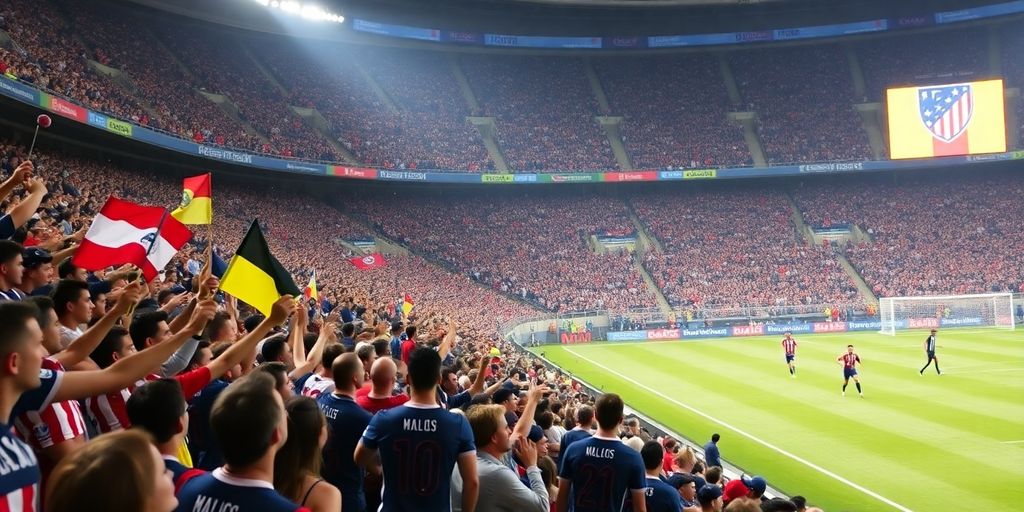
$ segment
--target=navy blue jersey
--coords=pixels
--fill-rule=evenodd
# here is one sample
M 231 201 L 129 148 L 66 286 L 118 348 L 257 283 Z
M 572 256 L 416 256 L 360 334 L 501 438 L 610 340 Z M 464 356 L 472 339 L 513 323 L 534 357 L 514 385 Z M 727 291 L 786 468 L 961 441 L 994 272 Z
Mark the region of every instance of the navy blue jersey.
M 568 448 L 572 443 L 591 437 L 591 435 L 587 430 L 573 429 L 568 431 L 562 436 L 560 447 L 559 470 L 561 467 L 561 463 Z
M 564 454 L 559 477 L 568 480 L 571 486 L 571 508 L 576 512 L 621 512 L 626 496 L 629 490 L 641 490 L 647 487 L 646 473 L 640 453 L 628 447 L 616 438 L 603 438 L 594 436 L 573 443 Z
M 369 423 L 361 439 L 365 447 L 379 451 L 383 469 L 384 484 L 382 510 L 390 511 L 451 511 L 450 486 L 451 476 L 460 454 L 475 453 L 474 437 L 465 417 L 447 411 L 438 406 L 407 405 L 378 412 Z
M 41 510 L 39 504 L 41 473 L 37 458 L 33 452 L 32 448 L 14 435 L 12 425 L 8 424 L 0 424 L 0 510 L 35 512 Z M 25 412 L 36 411 L 48 406 L 60 385 L 64 373 L 48 369 L 40 369 L 41 386 L 21 394 L 9 417 L 14 418 Z
M 197 468 L 210 471 L 224 464 L 223 457 L 210 425 L 211 410 L 216 399 L 229 385 L 228 380 L 218 379 L 213 381 L 197 393 L 188 407 L 189 417 L 189 450 Z
M 328 439 L 323 449 L 323 464 L 322 475 L 325 480 L 339 488 L 342 496 L 342 510 L 352 510 L 361 511 L 367 507 L 363 487 L 363 469 L 356 464 L 353 457 L 356 447 L 372 416 L 351 398 L 330 393 L 320 395 L 317 401 L 326 419 L 328 430 Z
M 177 496 L 179 501 L 176 512 L 211 511 L 252 512 L 310 512 L 305 507 L 301 507 L 282 496 L 274 489 L 271 483 L 260 480 L 245 479 L 231 476 L 220 467 L 212 472 L 195 477 L 183 485 Z
M 926 340 L 926 351 L 930 353 L 934 353 L 936 346 L 936 335 L 930 335 Z
M 681 498 L 677 490 L 660 479 L 656 477 L 652 477 L 648 476 L 646 481 L 645 496 L 646 508 L 647 512 L 680 512 L 682 508 Z M 630 497 L 627 493 L 627 505 L 623 507 L 623 511 L 627 512 L 632 510 Z

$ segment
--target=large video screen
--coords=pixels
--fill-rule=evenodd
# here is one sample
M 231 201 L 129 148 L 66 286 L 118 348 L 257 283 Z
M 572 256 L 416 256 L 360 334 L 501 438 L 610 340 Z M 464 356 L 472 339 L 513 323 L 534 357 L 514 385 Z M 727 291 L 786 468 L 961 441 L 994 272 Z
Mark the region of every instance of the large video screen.
M 904 159 L 1006 152 L 1006 136 L 1003 83 L 1001 79 L 940 85 L 895 88 L 887 89 L 887 110 L 890 150 L 890 158 L 895 159 Z

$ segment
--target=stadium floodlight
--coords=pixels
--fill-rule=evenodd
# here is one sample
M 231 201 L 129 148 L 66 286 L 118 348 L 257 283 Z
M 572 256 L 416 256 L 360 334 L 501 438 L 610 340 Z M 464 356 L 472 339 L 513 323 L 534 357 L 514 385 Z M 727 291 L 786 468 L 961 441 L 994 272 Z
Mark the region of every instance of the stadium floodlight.
M 937 328 L 942 327 L 989 327 L 1011 329 L 1016 328 L 1013 307 L 1013 297 L 1011 293 L 991 293 L 986 294 L 907 297 L 890 297 L 880 299 L 879 308 L 881 324 L 879 333 L 894 335 L 896 330 Z
M 299 16 L 305 19 L 318 22 L 327 21 L 337 23 L 342 23 L 345 18 L 338 14 L 328 11 L 320 5 L 309 3 L 305 3 L 295 0 L 253 0 L 257 3 L 265 7 L 281 11 L 287 14 Z

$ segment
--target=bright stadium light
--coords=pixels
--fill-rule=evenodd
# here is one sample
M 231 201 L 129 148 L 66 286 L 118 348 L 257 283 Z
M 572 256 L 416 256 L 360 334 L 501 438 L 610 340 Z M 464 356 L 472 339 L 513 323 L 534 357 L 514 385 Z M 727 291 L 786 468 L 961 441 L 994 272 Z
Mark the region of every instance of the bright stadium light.
M 345 18 L 338 14 L 330 12 L 318 5 L 310 3 L 305 3 L 294 0 L 253 0 L 257 3 L 265 7 L 281 11 L 287 14 L 300 16 L 305 19 L 318 22 L 323 21 L 327 21 L 337 23 L 342 23 Z

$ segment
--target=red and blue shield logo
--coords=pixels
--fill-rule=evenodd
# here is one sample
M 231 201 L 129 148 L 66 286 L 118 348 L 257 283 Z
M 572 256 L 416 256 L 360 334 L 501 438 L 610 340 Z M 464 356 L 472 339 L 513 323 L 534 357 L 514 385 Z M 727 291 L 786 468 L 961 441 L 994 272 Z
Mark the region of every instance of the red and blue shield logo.
M 970 123 L 973 112 L 973 101 L 972 88 L 970 84 L 959 84 L 933 87 L 922 87 L 918 89 L 919 110 L 921 119 L 925 126 L 935 138 L 947 143 L 951 142 L 964 133 Z

